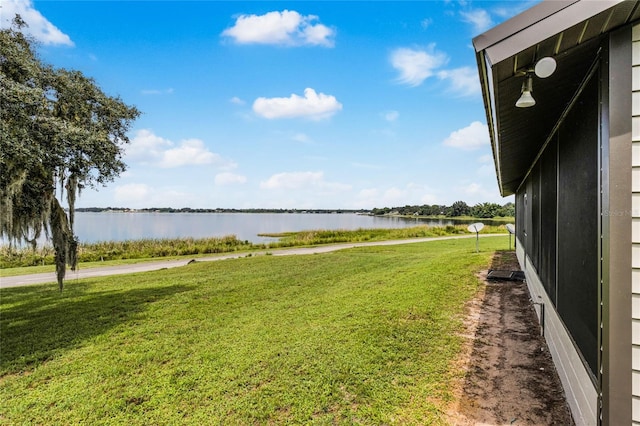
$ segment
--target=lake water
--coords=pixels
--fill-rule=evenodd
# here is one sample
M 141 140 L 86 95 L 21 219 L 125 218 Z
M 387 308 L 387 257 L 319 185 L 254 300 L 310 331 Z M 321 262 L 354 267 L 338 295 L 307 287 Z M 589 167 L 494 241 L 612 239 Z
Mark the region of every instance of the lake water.
M 234 235 L 240 240 L 247 240 L 254 243 L 270 242 L 276 239 L 267 237 L 258 237 L 262 233 L 278 233 L 292 231 L 328 229 L 339 229 L 352 230 L 362 228 L 400 228 L 426 224 L 438 226 L 453 224 L 453 221 L 386 217 L 352 214 L 258 213 L 169 213 L 77 212 L 74 226 L 76 234 L 81 242 L 116 241 L 148 238 L 152 239 L 189 237 L 198 238 L 219 237 Z

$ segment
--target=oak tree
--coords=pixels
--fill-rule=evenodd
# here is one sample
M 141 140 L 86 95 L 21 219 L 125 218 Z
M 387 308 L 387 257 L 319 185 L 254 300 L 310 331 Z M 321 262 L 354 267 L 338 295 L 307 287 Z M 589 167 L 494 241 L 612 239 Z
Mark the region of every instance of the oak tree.
M 26 24 L 17 15 L 11 28 L 0 30 L 0 236 L 12 242 L 35 244 L 44 231 L 54 247 L 58 285 L 62 289 L 67 264 L 74 270 L 76 266 L 77 239 L 73 231 L 75 202 L 83 187 L 95 188 L 111 181 L 126 169 L 122 159 L 124 145 L 129 142 L 127 131 L 140 113 L 136 108 L 125 104 L 120 98 L 107 95 L 101 90 L 93 79 L 84 76 L 81 72 L 55 68 L 42 62 L 35 52 L 36 43 L 20 31 Z

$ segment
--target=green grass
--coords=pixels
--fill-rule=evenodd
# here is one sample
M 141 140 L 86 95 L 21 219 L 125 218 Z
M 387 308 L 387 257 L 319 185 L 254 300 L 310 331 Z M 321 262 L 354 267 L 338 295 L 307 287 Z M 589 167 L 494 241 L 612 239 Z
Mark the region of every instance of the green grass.
M 480 284 L 473 273 L 487 266 L 493 251 L 504 246 L 504 237 L 482 239 L 480 253 L 475 253 L 475 240 L 471 239 L 349 249 L 321 255 L 281 257 L 263 256 L 193 264 L 181 268 L 68 283 L 62 294 L 52 284 L 2 290 L 0 302 L 1 351 L 0 356 L 0 424 L 181 424 L 444 424 L 443 405 L 451 399 L 451 380 L 459 373 L 451 368 L 461 346 L 460 330 L 464 303 L 475 295 Z
M 78 262 L 85 263 L 125 260 L 132 260 L 187 256 L 224 253 L 254 249 L 260 246 L 239 240 L 234 236 L 226 236 L 219 238 L 204 238 L 148 239 L 117 241 L 108 241 L 93 243 L 80 243 L 78 247 Z M 0 268 L 6 268 L 54 265 L 54 249 L 48 244 L 34 250 L 29 247 L 16 248 L 5 246 L 0 247 Z
M 470 235 L 467 226 L 460 225 L 436 226 L 421 225 L 412 227 L 387 229 L 378 228 L 351 230 L 312 230 L 295 232 L 271 234 L 262 234 L 260 235 L 280 238 L 279 242 L 274 245 L 280 247 L 293 246 L 316 245 L 350 242 L 383 241 L 383 240 L 446 236 L 459 235 Z M 506 233 L 506 226 L 487 226 L 480 232 L 484 234 L 491 233 Z
M 90 243 L 80 243 L 78 252 L 79 268 L 84 269 L 107 266 L 136 263 L 161 259 L 194 258 L 232 252 L 244 252 L 249 253 L 256 250 L 261 250 L 351 242 L 359 242 L 469 234 L 465 226 L 455 226 L 435 227 L 424 225 L 406 228 L 386 229 L 330 230 L 313 230 L 273 234 L 260 234 L 264 236 L 277 237 L 278 241 L 262 244 L 253 244 L 246 241 L 237 240 L 235 236 L 199 239 L 190 238 L 170 239 L 149 239 Z M 46 245 L 34 251 L 28 247 L 18 249 L 0 245 L 0 277 L 50 272 L 55 271 L 53 248 Z M 480 233 L 507 233 L 505 226 L 486 226 Z

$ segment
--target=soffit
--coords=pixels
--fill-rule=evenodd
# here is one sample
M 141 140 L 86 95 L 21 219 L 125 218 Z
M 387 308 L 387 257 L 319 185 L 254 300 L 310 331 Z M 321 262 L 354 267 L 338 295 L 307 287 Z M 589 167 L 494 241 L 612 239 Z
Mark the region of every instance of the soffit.
M 571 100 L 598 54 L 602 35 L 628 23 L 640 19 L 640 7 L 637 1 L 604 0 L 600 1 L 570 0 L 544 2 L 474 39 L 494 157 L 501 193 L 505 196 L 515 193 L 552 130 Z M 516 108 L 515 103 L 520 95 L 524 70 L 532 68 L 536 61 L 545 56 L 555 57 L 557 64 L 556 72 L 550 77 L 545 79 L 534 77 L 532 94 L 536 100 L 536 105 L 530 108 Z

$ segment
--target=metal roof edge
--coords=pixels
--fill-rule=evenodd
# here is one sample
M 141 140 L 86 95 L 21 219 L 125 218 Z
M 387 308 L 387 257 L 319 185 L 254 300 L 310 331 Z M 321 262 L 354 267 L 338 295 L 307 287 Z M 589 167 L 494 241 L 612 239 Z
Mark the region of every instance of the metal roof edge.
M 627 0 L 578 0 L 559 11 L 545 18 L 522 29 L 484 49 L 492 65 L 500 62 L 575 25 L 579 24 L 626 1 Z
M 472 42 L 477 53 L 492 45 L 497 43 L 530 26 L 542 20 L 543 20 L 569 6 L 581 0 L 555 0 L 553 1 L 544 1 L 530 8 L 500 24 L 473 38 Z

